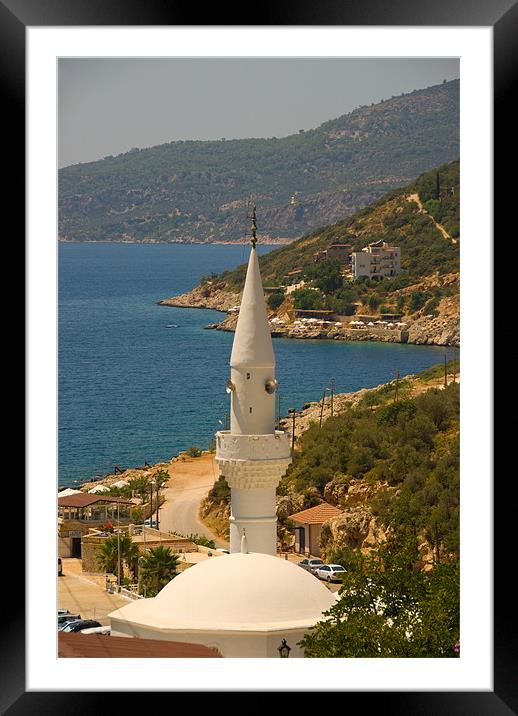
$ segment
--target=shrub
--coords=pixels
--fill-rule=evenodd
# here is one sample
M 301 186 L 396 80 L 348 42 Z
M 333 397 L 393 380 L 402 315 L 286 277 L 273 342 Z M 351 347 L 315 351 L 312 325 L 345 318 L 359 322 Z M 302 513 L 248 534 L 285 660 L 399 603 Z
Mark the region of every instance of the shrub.
M 269 308 L 273 310 L 277 310 L 284 300 L 284 294 L 281 292 L 276 292 L 269 295 L 267 300 Z
M 191 457 L 198 457 L 202 455 L 202 449 L 196 446 L 191 446 L 186 450 L 186 454 Z

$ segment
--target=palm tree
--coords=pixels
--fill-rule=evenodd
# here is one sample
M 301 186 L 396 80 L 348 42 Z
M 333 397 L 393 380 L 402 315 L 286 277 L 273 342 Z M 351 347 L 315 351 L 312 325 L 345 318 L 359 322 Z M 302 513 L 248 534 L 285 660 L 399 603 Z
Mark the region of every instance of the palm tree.
M 158 547 L 148 549 L 140 560 L 140 581 L 141 589 L 145 589 L 146 596 L 150 597 L 155 595 L 168 583 L 176 576 L 178 563 L 179 558 L 177 554 L 173 554 L 169 547 L 158 546 Z
M 97 557 L 97 561 L 100 568 L 107 572 L 114 574 L 117 570 L 117 559 L 118 551 L 117 536 L 115 535 L 104 540 L 100 547 Z
M 105 540 L 101 546 L 97 558 L 99 566 L 107 572 L 117 573 L 117 561 L 119 556 L 120 564 L 120 572 L 121 580 L 124 573 L 124 562 L 133 574 L 134 578 L 136 578 L 137 565 L 140 552 L 138 546 L 133 541 L 130 535 L 125 532 L 119 535 L 115 534 Z
M 160 468 L 151 476 L 151 480 L 157 485 L 161 488 L 170 480 L 170 476 L 167 470 Z
M 141 497 L 144 502 L 149 494 L 149 479 L 144 476 L 131 480 L 130 485 L 133 492 Z

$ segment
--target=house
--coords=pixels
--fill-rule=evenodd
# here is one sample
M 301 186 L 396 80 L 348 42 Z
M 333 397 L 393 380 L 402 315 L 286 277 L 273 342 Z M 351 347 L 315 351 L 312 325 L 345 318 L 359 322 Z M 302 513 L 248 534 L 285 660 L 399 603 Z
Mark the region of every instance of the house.
M 351 259 L 352 249 L 353 248 L 351 244 L 337 243 L 332 243 L 325 249 L 317 251 L 313 255 L 315 264 L 328 259 L 336 259 L 345 264 L 349 264 Z
M 320 540 L 321 529 L 324 522 L 340 515 L 341 511 L 336 507 L 326 502 L 322 502 L 314 507 L 301 511 L 290 516 L 289 520 L 295 523 L 295 550 L 300 553 L 320 557 L 321 553 Z
M 401 256 L 399 247 L 391 246 L 386 242 L 380 241 L 370 243 L 359 252 L 352 252 L 352 272 L 355 279 L 359 278 L 363 276 L 370 278 L 379 279 L 386 277 L 393 277 L 397 275 L 401 272 Z
M 117 497 L 87 493 L 81 493 L 58 497 L 58 557 L 81 557 L 81 538 L 89 532 L 91 527 L 99 527 L 110 521 L 114 523 L 127 524 L 131 521 L 131 509 L 135 507 L 134 501 Z

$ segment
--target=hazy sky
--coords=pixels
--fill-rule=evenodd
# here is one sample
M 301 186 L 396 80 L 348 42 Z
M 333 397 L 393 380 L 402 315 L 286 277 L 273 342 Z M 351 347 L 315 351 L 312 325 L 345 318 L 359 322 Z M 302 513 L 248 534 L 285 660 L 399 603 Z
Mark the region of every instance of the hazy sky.
M 133 147 L 148 147 L 180 139 L 207 139 L 284 136 L 302 129 L 310 129 L 363 105 L 459 77 L 459 59 L 349 59 L 345 58 L 255 59 L 116 58 L 82 59 L 59 59 L 59 120 L 59 167 L 93 160 L 127 151 Z

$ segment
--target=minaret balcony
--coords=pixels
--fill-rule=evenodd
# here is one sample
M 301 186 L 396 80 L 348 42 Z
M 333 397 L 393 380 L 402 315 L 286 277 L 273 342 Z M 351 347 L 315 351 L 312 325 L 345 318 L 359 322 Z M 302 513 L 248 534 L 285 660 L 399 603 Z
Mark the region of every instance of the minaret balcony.
M 216 436 L 216 461 L 229 486 L 244 489 L 263 488 L 276 486 L 291 462 L 291 455 L 289 435 L 282 431 L 277 431 L 273 434 L 255 435 L 246 435 L 232 434 L 228 431 L 217 431 Z

